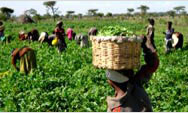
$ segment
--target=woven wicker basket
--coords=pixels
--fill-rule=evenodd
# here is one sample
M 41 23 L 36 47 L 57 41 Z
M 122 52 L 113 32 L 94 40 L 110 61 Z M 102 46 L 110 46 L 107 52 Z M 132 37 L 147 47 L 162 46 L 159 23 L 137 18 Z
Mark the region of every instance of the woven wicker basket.
M 120 43 L 115 42 L 117 41 L 105 40 L 99 41 L 100 37 L 95 36 L 91 36 L 90 38 L 92 42 L 92 52 L 93 62 L 92 62 L 95 67 L 100 68 L 116 70 L 128 69 L 132 69 L 139 68 L 140 64 L 141 46 L 141 42 L 126 40 L 125 40 Z

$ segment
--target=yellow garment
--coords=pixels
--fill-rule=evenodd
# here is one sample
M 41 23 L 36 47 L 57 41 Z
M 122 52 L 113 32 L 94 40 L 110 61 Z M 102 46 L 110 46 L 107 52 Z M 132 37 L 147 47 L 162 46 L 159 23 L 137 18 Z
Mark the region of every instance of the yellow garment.
M 36 58 L 35 54 L 33 50 L 29 50 L 31 51 L 28 51 L 25 55 L 20 58 L 20 72 L 23 73 L 30 73 L 35 67 L 36 69 Z
M 57 45 L 58 43 L 58 38 L 57 37 L 52 41 L 52 45 Z

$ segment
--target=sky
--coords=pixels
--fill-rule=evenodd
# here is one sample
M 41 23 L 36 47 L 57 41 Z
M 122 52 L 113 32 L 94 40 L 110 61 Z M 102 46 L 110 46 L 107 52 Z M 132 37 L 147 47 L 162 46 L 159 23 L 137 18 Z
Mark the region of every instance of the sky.
M 82 14 L 86 14 L 89 8 L 90 9 L 98 9 L 98 12 L 102 12 L 106 14 L 106 13 L 110 12 L 115 13 L 125 13 L 127 12 L 127 8 L 134 8 L 136 12 L 140 11 L 136 8 L 139 7 L 141 5 L 146 5 L 150 7 L 151 8 L 147 11 L 150 12 L 165 12 L 173 9 L 173 7 L 180 6 L 185 6 L 186 8 L 187 13 L 188 11 L 188 1 L 179 1 L 181 0 L 173 1 L 149 1 L 121 1 L 123 0 L 117 1 L 95 1 L 91 0 L 83 1 L 84 0 L 80 1 L 76 0 L 78 1 L 57 1 L 56 6 L 57 7 L 59 7 L 59 11 L 61 11 L 61 16 L 62 14 L 65 15 L 66 13 L 66 11 L 75 11 L 75 14 L 82 13 Z M 39 14 L 45 14 L 46 12 L 46 8 L 43 4 L 44 1 L 9 1 L 4 1 L 0 0 L 0 7 L 4 7 L 5 6 L 14 9 L 14 15 L 18 16 L 19 15 L 23 14 L 24 11 L 29 9 L 31 8 L 36 9 Z

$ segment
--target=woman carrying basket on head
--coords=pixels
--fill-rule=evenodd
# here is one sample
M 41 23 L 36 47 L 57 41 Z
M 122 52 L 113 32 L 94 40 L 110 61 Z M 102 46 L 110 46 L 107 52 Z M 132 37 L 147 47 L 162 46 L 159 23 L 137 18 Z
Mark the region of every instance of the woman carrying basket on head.
M 142 84 L 150 80 L 152 74 L 156 71 L 159 65 L 159 60 L 156 52 L 152 52 L 153 47 L 154 49 L 153 45 L 147 47 L 146 42 L 147 42 L 147 38 L 144 36 L 142 36 L 143 40 L 142 46 L 144 54 L 144 56 L 146 64 L 141 66 L 140 70 L 139 70 L 135 75 L 133 70 L 121 70 L 117 71 L 113 70 L 107 70 L 107 72 L 106 74 L 108 79 L 108 83 L 114 88 L 115 92 L 115 97 L 108 97 L 107 99 L 108 107 L 108 111 L 111 112 L 133 112 L 148 111 L 152 111 L 152 107 L 148 96 L 143 87 L 142 88 Z
M 107 97 L 108 110 L 106 111 L 111 112 L 141 112 L 141 111 L 145 112 L 152 111 L 152 107 L 150 101 L 150 100 L 142 85 L 147 82 L 151 78 L 152 74 L 156 71 L 159 65 L 159 59 L 155 48 L 154 41 L 154 29 L 153 24 L 154 26 L 154 20 L 150 20 L 150 24 L 147 29 L 148 33 L 146 38 L 143 34 L 141 37 L 143 40 L 141 47 L 143 48 L 144 58 L 146 64 L 142 65 L 138 72 L 135 75 L 133 69 L 127 70 L 117 70 L 119 71 L 112 70 L 108 70 L 107 69 L 106 74 L 108 81 L 108 83 L 114 88 L 115 92 L 115 97 Z

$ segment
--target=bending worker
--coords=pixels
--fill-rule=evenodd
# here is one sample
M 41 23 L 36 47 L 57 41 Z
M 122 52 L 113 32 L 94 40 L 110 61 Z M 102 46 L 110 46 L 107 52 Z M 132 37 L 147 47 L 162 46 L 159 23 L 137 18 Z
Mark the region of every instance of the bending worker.
M 20 49 L 17 48 L 13 50 L 11 54 L 12 56 L 12 64 L 16 70 L 21 72 L 24 73 L 28 74 L 29 73 L 35 68 L 36 68 L 37 64 L 36 66 L 36 56 L 33 49 L 23 46 L 25 47 L 23 47 Z M 20 60 L 20 68 L 16 66 L 17 59 L 18 60 Z

